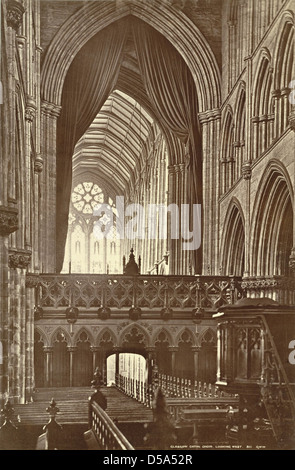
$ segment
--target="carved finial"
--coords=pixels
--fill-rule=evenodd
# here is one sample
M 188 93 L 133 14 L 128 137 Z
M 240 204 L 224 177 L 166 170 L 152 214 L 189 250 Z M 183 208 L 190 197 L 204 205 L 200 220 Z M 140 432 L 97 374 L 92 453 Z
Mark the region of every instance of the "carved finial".
M 134 254 L 134 250 L 135 249 L 131 248 L 129 258 L 129 260 L 125 267 L 124 272 L 125 275 L 133 276 L 139 274 L 139 267 L 137 263 L 136 264 Z

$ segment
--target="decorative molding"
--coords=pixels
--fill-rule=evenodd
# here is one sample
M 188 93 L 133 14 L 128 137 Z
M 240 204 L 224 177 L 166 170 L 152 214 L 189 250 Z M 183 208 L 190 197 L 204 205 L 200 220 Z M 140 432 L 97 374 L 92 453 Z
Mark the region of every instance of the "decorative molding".
M 200 123 L 203 124 L 210 122 L 210 121 L 219 120 L 221 119 L 221 110 L 218 108 L 210 110 L 203 112 L 201 112 L 198 114 Z
M 34 165 L 34 169 L 35 173 L 41 173 L 43 169 L 43 159 L 41 155 L 42 154 L 37 154 L 35 158 Z
M 9 252 L 9 267 L 14 269 L 18 268 L 23 269 L 27 269 L 27 268 L 31 261 L 31 257 L 32 253 L 30 250 L 16 249 L 10 249 Z
M 53 103 L 43 100 L 41 104 L 41 113 L 47 116 L 52 117 L 57 119 L 59 117 L 61 110 L 61 106 L 59 106 Z
M 26 106 L 25 113 L 25 118 L 28 122 L 32 123 L 35 117 L 36 113 L 37 106 L 36 105 L 36 101 L 33 97 L 27 96 Z
M 18 229 L 18 209 L 10 207 L 4 206 L 0 206 L 0 235 L 5 236 L 7 236 L 14 232 Z
M 248 290 L 255 289 L 275 288 L 294 289 L 295 287 L 295 278 L 281 277 L 278 278 L 274 277 L 265 278 L 267 277 L 263 277 L 261 278 L 244 278 L 241 284 L 242 289 Z
M 25 11 L 23 5 L 19 2 L 15 0 L 9 0 L 7 6 L 7 25 L 15 30 L 17 30 L 19 27 L 21 23 L 23 15 Z
M 39 275 L 37 274 L 31 273 L 27 273 L 26 278 L 26 287 L 29 288 L 36 288 L 38 286 L 39 280 Z
M 242 169 L 242 175 L 245 180 L 250 180 L 251 178 L 252 173 L 251 164 L 250 162 L 247 162 L 243 164 Z

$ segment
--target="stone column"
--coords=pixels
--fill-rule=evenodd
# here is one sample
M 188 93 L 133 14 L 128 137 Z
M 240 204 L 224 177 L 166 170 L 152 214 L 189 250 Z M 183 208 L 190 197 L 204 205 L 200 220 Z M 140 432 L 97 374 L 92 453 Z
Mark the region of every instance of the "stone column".
M 245 187 L 246 195 L 246 199 L 245 220 L 245 257 L 244 276 L 249 276 L 250 268 L 251 270 L 250 263 L 250 208 L 251 186 L 251 176 L 252 174 L 251 163 L 248 161 L 243 164 L 242 169 L 242 174 L 245 181 L 246 189 Z
M 221 114 L 220 109 L 213 109 L 199 114 L 199 118 L 202 126 L 202 147 L 203 151 L 202 186 L 203 190 L 202 205 L 202 243 L 201 247 L 203 256 L 202 267 L 203 274 L 219 275 L 219 265 L 220 267 L 219 256 L 220 251 L 219 242 L 219 198 L 221 194 L 220 187 L 220 170 L 218 148 L 215 143 L 220 141 L 220 124 Z M 215 183 L 213 186 L 212 181 Z
M 176 246 L 177 240 L 171 238 L 171 216 L 168 212 L 167 221 L 167 237 L 169 245 L 168 250 L 170 254 L 169 265 L 169 274 L 176 274 Z M 176 203 L 175 190 L 175 166 L 171 164 L 168 168 L 168 194 L 169 196 L 168 205 Z
M 25 336 L 26 334 L 25 343 L 26 350 L 25 377 L 25 402 L 29 402 L 32 396 L 35 384 L 34 365 L 34 317 L 35 295 L 35 290 L 38 284 L 38 279 L 37 275 L 27 275 L 26 278 L 26 329 Z
M 25 279 L 25 272 L 31 260 L 31 252 L 26 250 L 10 249 L 9 251 L 10 283 L 10 291 L 11 305 L 9 313 L 10 317 L 9 327 L 10 345 L 10 394 L 14 397 L 14 401 L 18 403 L 24 403 L 25 399 L 26 351 L 26 302 Z
M 69 373 L 70 387 L 73 387 L 74 379 L 74 355 L 77 350 L 77 347 L 67 347 L 67 351 L 69 352 L 70 356 L 70 369 Z
M 198 379 L 199 371 L 199 354 L 201 350 L 201 347 L 199 346 L 195 346 L 197 347 L 192 347 L 192 351 L 194 355 L 194 380 L 196 380 Z
M 174 376 L 175 374 L 175 366 L 176 352 L 178 351 L 178 347 L 173 346 L 169 346 L 168 349 L 171 354 L 171 376 Z
M 295 272 L 295 210 L 294 208 L 293 225 L 293 247 L 290 255 L 289 262 L 290 269 L 291 269 L 294 274 Z M 293 131 L 293 141 L 295 144 L 295 105 L 293 105 L 293 109 L 289 116 L 289 123 L 290 127 Z
M 97 354 L 99 352 L 100 348 L 95 346 L 91 346 L 90 349 L 93 355 L 93 373 L 98 365 Z
M 273 97 L 274 101 L 274 112 L 275 116 L 274 121 L 274 140 L 278 139 L 281 133 L 280 127 L 281 123 L 281 90 L 277 89 L 272 92 Z
M 52 385 L 52 361 L 53 347 L 49 346 L 44 346 L 43 350 L 45 355 L 45 387 L 51 387 Z
M 8 340 L 10 301 L 9 291 L 10 281 L 10 272 L 8 264 L 9 263 L 8 240 L 9 235 L 18 229 L 18 211 L 14 208 L 2 205 L 0 208 L 0 283 L 1 287 L 0 296 L 0 340 L 2 344 L 2 363 L 0 369 L 0 401 L 3 405 L 3 401 L 8 397 L 9 391 L 9 368 L 8 364 L 9 358 L 9 351 L 10 345 Z
M 61 108 L 51 103 L 43 101 L 41 105 L 41 132 L 43 136 L 43 140 L 41 144 L 41 154 L 43 155 L 44 165 L 41 181 L 41 188 L 43 197 L 41 211 L 43 215 L 42 226 L 41 254 L 43 269 L 46 272 L 55 272 L 56 244 L 56 121 L 60 113 Z
M 147 347 L 146 350 L 148 354 L 147 358 L 148 372 L 148 383 L 151 384 L 152 382 L 152 374 L 153 366 L 155 365 L 156 357 L 156 348 L 154 347 Z

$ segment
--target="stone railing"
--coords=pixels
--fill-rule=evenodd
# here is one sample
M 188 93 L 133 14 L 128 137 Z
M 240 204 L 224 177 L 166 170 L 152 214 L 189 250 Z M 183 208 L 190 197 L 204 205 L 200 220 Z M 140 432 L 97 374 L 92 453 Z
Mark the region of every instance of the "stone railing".
M 70 274 L 66 275 L 43 274 L 38 276 L 27 274 L 26 287 L 36 287 L 36 303 L 40 308 L 50 310 L 64 309 L 70 305 L 84 310 L 93 311 L 100 309 L 109 314 L 114 311 L 118 312 L 130 309 L 148 312 L 152 310 L 171 315 L 177 311 L 194 313 L 204 311 L 215 311 L 221 306 L 235 303 L 242 295 L 241 278 L 230 276 L 143 276 Z
M 295 305 L 295 277 L 275 276 L 260 276 L 258 277 L 252 277 L 244 278 L 241 285 L 246 297 L 252 298 L 259 297 L 267 297 L 272 299 L 278 302 L 283 305 Z

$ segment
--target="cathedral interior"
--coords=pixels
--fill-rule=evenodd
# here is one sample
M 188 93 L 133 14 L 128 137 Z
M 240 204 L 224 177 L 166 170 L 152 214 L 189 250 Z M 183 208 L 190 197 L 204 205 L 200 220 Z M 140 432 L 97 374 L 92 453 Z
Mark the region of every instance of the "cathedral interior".
M 295 442 L 295 199 L 295 132 L 294 0 L 1 0 L 0 173 L 0 405 L 2 412 L 0 447 L 12 444 L 17 428 L 26 430 L 27 441 L 17 445 L 34 449 L 48 417 L 45 409 L 53 396 L 48 412 L 53 421 L 63 422 L 71 448 L 129 449 L 134 448 L 169 448 L 170 444 L 250 446 L 259 443 L 267 448 L 291 448 Z M 167 436 L 155 443 L 157 424 L 163 418 Z M 48 448 L 66 445 L 53 442 L 49 424 L 45 432 Z M 147 423 L 152 429 L 144 438 Z M 20 417 L 17 426 L 12 413 Z M 159 402 L 166 410 L 159 413 Z

